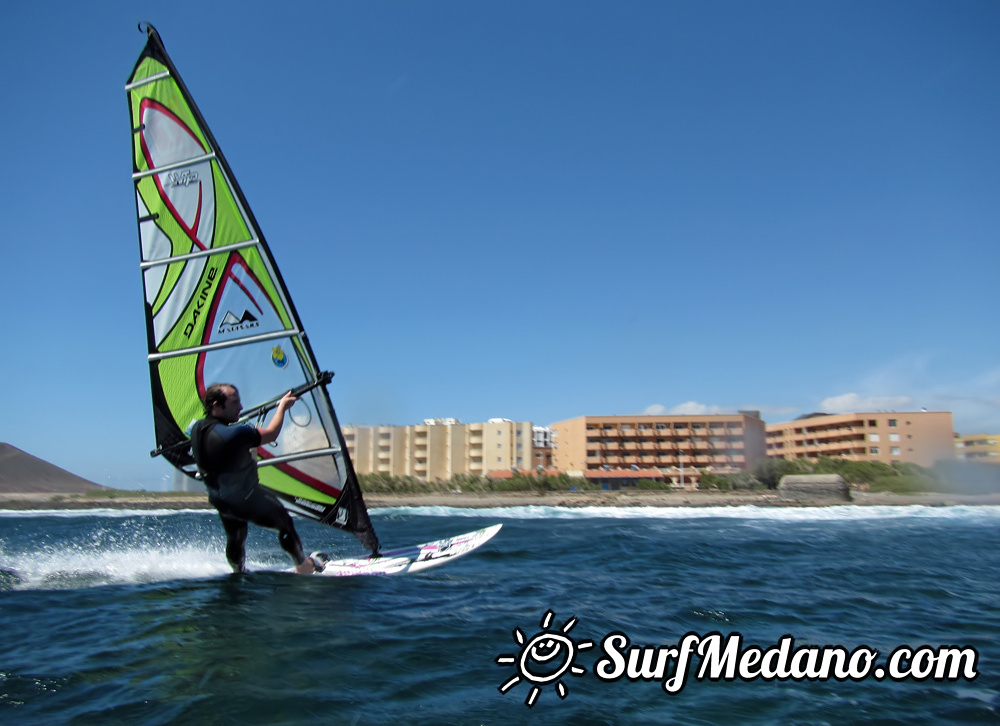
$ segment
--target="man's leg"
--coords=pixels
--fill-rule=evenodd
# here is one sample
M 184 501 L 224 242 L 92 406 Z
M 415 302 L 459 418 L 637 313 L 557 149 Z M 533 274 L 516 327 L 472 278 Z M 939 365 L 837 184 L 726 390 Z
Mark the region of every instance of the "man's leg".
M 280 503 L 277 498 L 258 487 L 246 501 L 248 517 L 249 521 L 259 526 L 277 530 L 279 543 L 282 549 L 290 555 L 295 563 L 297 571 L 310 573 L 314 571 L 314 565 L 311 560 L 304 555 L 301 542 L 294 526 L 293 520 L 287 511 Z
M 240 573 L 247 572 L 245 564 L 245 543 L 248 532 L 248 526 L 246 522 L 220 513 L 220 517 L 227 536 L 226 555 L 228 561 L 234 572 Z

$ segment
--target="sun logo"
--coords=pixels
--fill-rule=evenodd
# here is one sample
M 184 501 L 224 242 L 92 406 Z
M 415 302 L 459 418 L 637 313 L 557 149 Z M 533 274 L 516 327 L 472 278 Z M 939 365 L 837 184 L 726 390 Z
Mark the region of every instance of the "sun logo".
M 513 630 L 514 639 L 521 648 L 518 654 L 502 654 L 496 657 L 497 665 L 516 665 L 518 673 L 498 687 L 501 693 L 506 693 L 523 679 L 533 684 L 524 703 L 529 707 L 533 707 L 541 692 L 543 686 L 553 683 L 558 696 L 564 700 L 568 694 L 568 689 L 560 679 L 567 672 L 575 676 L 583 676 L 587 671 L 574 663 L 576 651 L 591 648 L 594 644 L 590 641 L 575 642 L 568 634 L 578 621 L 575 617 L 571 618 L 557 632 L 549 629 L 554 617 L 553 610 L 547 610 L 539 623 L 542 630 L 528 640 L 520 627 Z
M 272 349 L 272 361 L 276 367 L 283 368 L 288 364 L 288 360 L 287 356 L 279 344 Z

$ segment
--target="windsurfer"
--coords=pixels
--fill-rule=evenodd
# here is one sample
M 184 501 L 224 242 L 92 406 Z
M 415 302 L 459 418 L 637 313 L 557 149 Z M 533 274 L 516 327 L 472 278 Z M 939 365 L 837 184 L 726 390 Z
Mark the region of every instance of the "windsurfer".
M 294 559 L 296 572 L 307 574 L 317 570 L 314 558 L 305 556 L 291 517 L 276 498 L 259 485 L 254 448 L 277 440 L 283 424 L 285 412 L 298 400 L 290 392 L 282 397 L 270 422 L 261 428 L 237 423 L 241 409 L 239 391 L 232 384 L 213 384 L 206 390 L 203 401 L 206 416 L 195 424 L 191 433 L 192 452 L 209 492 L 209 500 L 218 511 L 227 536 L 226 557 L 235 572 L 245 572 L 245 544 L 249 523 L 279 531 L 279 545 Z

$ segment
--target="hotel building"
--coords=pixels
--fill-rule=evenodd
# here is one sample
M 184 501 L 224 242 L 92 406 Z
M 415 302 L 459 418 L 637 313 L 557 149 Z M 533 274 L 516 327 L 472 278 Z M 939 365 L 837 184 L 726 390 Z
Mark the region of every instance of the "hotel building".
M 964 460 L 994 463 L 1000 463 L 1000 447 L 998 443 L 1000 436 L 993 434 L 970 434 L 972 435 L 956 436 L 954 441 L 956 457 Z
M 659 469 L 674 487 L 694 488 L 704 471 L 725 475 L 745 470 L 757 459 L 765 457 L 765 424 L 755 410 L 736 414 L 691 415 L 585 416 L 553 423 L 553 466 L 572 475 L 585 475 L 589 472 L 636 469 Z
M 895 462 L 907 462 L 929 467 L 941 459 L 952 459 L 955 455 L 952 413 L 948 412 L 869 412 L 838 414 L 810 414 L 789 422 L 766 425 L 767 455 L 773 458 L 814 460 L 821 456 L 846 458 L 853 461 L 875 461 L 891 464 Z
M 410 476 L 429 481 L 445 481 L 458 474 L 484 475 L 493 469 L 529 469 L 533 467 L 532 450 L 533 427 L 531 423 L 497 418 L 484 423 L 463 424 L 456 419 L 428 419 L 421 425 L 399 426 L 344 426 L 343 430 L 349 454 L 358 474 L 384 474 L 392 476 Z

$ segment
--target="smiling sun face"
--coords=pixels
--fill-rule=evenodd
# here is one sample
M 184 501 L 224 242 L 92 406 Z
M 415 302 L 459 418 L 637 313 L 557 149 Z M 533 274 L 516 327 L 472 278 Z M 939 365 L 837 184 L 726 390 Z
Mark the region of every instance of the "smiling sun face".
M 532 707 L 540 694 L 542 686 L 553 683 L 560 698 L 565 698 L 569 691 L 560 678 L 567 672 L 575 676 L 585 675 L 585 669 L 574 664 L 576 651 L 592 647 L 593 643 L 589 641 L 575 642 L 567 634 L 577 622 L 573 617 L 556 632 L 548 630 L 555 614 L 549 609 L 544 615 L 540 624 L 543 630 L 528 640 L 521 628 L 514 628 L 514 639 L 522 647 L 518 655 L 503 654 L 497 657 L 496 663 L 500 665 L 517 665 L 518 673 L 499 687 L 500 693 L 505 693 L 524 679 L 533 684 L 525 701 L 527 707 Z
M 574 646 L 572 640 L 562 635 L 542 632 L 537 635 L 523 647 L 519 664 L 520 671 L 525 674 L 532 674 L 530 680 L 536 683 L 545 684 L 557 679 L 573 666 Z

